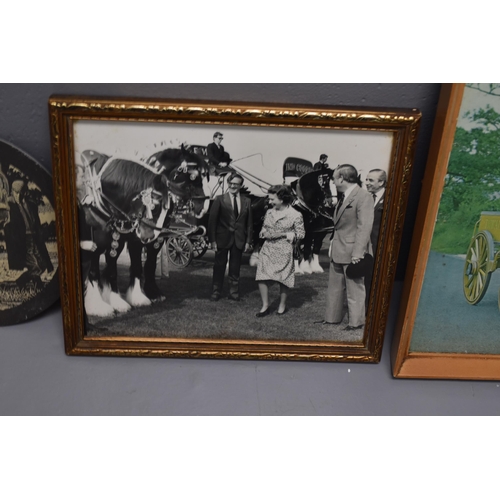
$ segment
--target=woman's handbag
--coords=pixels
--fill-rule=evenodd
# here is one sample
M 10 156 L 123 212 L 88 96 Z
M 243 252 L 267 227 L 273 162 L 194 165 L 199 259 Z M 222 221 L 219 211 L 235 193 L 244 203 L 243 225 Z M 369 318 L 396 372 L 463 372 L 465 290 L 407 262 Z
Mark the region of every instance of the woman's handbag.
M 249 265 L 253 267 L 257 267 L 259 260 L 260 257 L 258 248 L 255 250 L 254 250 L 250 257 L 249 264 Z

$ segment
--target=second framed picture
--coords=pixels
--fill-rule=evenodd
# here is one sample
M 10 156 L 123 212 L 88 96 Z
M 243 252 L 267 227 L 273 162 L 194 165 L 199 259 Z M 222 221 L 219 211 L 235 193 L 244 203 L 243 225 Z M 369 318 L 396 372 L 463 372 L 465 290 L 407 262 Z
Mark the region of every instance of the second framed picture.
M 500 271 L 500 165 L 498 161 L 500 150 L 500 84 L 445 84 L 442 89 L 412 245 L 393 351 L 393 374 L 405 378 L 500 379 Z
M 316 108 L 248 104 L 119 100 L 59 96 L 50 99 L 53 152 L 53 170 L 58 226 L 62 302 L 66 351 L 75 354 L 378 362 L 380 357 L 406 205 L 420 115 L 417 110 Z

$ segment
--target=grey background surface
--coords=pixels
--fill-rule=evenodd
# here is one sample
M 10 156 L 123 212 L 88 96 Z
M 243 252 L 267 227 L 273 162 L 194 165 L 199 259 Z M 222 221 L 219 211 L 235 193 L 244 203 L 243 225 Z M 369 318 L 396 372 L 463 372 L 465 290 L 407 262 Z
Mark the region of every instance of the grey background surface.
M 11 142 L 32 156 L 50 171 L 51 165 L 47 101 L 51 94 L 152 97 L 322 105 L 345 105 L 420 108 L 423 117 L 403 239 L 382 360 L 378 365 L 292 362 L 74 357 L 64 355 L 61 313 L 59 304 L 28 323 L 0 328 L 0 415 L 426 415 L 498 415 L 500 411 L 500 383 L 493 382 L 398 380 L 392 378 L 389 351 L 420 190 L 440 88 L 440 84 L 28 84 L 22 85 L 0 84 L 0 138 Z

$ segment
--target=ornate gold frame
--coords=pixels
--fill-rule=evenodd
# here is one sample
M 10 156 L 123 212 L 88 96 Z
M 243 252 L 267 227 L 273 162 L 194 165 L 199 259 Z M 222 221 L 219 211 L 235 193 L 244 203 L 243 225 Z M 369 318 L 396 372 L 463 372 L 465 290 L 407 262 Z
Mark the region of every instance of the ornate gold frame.
M 489 380 L 500 380 L 500 355 L 430 352 L 410 352 L 410 346 L 434 231 L 435 223 L 443 190 L 464 92 L 465 84 L 443 84 L 440 97 L 422 190 L 405 280 L 392 350 L 393 376 L 400 378 L 480 379 Z
M 86 97 L 53 96 L 49 103 L 53 158 L 53 178 L 58 227 L 61 293 L 66 353 L 73 355 L 102 355 L 291 360 L 379 362 L 380 358 L 407 201 L 416 141 L 421 116 L 419 110 L 333 108 L 258 104 L 183 102 L 136 99 L 110 99 Z M 74 176 L 72 123 L 78 119 L 250 126 L 304 128 L 359 131 L 380 131 L 393 133 L 393 144 L 387 190 L 387 205 L 381 227 L 379 249 L 374 272 L 374 284 L 370 301 L 363 341 L 359 344 L 319 342 L 245 341 L 175 339 L 170 338 L 84 337 L 83 301 L 79 260 L 78 228 Z

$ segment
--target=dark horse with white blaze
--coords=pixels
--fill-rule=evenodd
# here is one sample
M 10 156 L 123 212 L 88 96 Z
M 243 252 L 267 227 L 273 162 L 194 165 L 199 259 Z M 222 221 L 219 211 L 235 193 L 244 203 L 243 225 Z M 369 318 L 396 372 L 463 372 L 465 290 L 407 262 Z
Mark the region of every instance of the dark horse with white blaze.
M 162 295 L 155 282 L 156 259 L 169 227 L 172 215 L 178 206 L 188 204 L 196 216 L 202 214 L 206 199 L 203 187 L 203 178 L 208 172 L 205 162 L 198 156 L 180 148 L 161 151 L 144 162 L 114 158 L 91 151 L 85 151 L 82 155 L 82 160 L 87 170 L 87 190 L 90 202 L 83 200 L 87 220 L 93 228 L 93 239 L 98 248 L 93 254 L 89 279 L 88 291 L 93 293 L 86 298 L 86 310 L 89 315 L 110 316 L 116 311 L 127 311 L 131 306 L 148 305 Z M 127 301 L 122 300 L 118 292 L 117 260 L 126 242 L 130 257 L 130 285 L 126 295 Z M 103 288 L 104 302 L 97 297 L 100 279 L 99 258 L 105 251 L 106 267 L 102 275 L 105 284 Z M 144 294 L 140 288 L 143 275 L 142 260 L 143 247 L 147 256 L 144 268 Z

